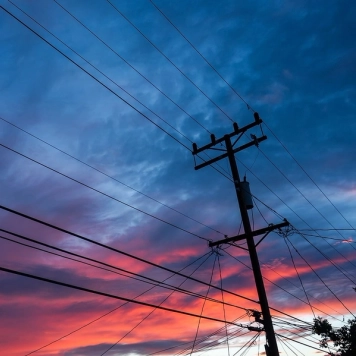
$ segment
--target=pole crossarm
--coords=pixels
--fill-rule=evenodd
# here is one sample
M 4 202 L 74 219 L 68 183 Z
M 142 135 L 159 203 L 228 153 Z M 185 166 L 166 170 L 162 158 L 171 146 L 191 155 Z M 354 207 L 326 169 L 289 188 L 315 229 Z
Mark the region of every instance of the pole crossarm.
M 236 148 L 234 150 L 233 148 L 233 153 L 236 153 L 254 145 L 257 145 L 258 143 L 263 141 L 267 139 L 267 136 L 263 135 L 262 137 L 256 138 L 252 141 Z M 205 167 L 222 159 L 228 157 L 229 153 L 225 152 L 227 153 L 225 153 L 210 160 L 196 166 L 195 165 L 195 170 L 198 170 Z M 193 150 L 193 155 L 196 154 Z
M 264 234 L 283 227 L 289 226 L 289 223 L 290 222 L 286 221 L 284 222 L 276 225 L 272 224 L 267 227 L 257 230 L 251 232 L 252 236 L 256 236 Z M 245 234 L 235 236 L 216 241 L 212 242 L 211 240 L 209 243 L 209 247 L 212 247 L 227 243 L 238 241 L 246 239 L 249 235 Z
M 245 126 L 241 128 L 240 129 L 235 121 L 233 125 L 234 127 L 234 131 L 228 135 L 230 138 L 239 134 L 242 134 L 253 127 L 257 125 L 258 125 L 262 124 L 262 121 L 259 116 L 257 112 L 254 115 L 255 121 L 252 123 Z M 212 135 L 212 142 L 200 148 L 197 148 L 196 144 L 193 144 L 193 155 L 195 155 L 218 144 L 222 142 L 224 142 L 226 134 L 225 136 L 220 138 L 221 139 L 215 139 L 215 135 Z

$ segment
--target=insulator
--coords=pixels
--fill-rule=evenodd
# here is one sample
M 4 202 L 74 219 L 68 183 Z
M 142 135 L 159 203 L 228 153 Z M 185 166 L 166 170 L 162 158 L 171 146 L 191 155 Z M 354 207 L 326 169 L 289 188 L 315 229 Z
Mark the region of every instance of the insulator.
M 192 144 L 193 148 L 193 153 L 194 155 L 197 151 L 197 144 L 195 143 Z
M 212 143 L 215 143 L 216 141 L 215 135 L 213 134 L 211 134 L 211 139 Z
M 238 126 L 238 125 L 235 121 L 233 124 L 234 131 L 237 133 L 239 129 Z
M 243 199 L 244 202 L 247 210 L 249 210 L 253 208 L 253 203 L 249 185 L 249 182 L 246 181 L 246 177 L 244 180 L 245 181 L 240 182 L 240 186 Z
M 260 120 L 259 114 L 256 112 L 254 112 L 254 117 L 256 122 L 259 122 Z

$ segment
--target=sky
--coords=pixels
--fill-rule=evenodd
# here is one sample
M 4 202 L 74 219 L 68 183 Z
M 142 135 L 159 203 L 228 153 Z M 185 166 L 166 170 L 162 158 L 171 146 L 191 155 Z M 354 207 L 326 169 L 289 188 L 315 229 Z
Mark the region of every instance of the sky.
M 271 232 L 256 246 L 281 355 L 324 355 L 309 329 L 314 317 L 327 318 L 334 326 L 341 326 L 356 313 L 356 242 L 355 227 L 356 123 L 354 117 L 356 97 L 355 3 L 350 1 L 282 1 L 138 0 L 132 1 L 6 0 L 0 1 L 0 165 L 1 169 L 0 238 L 0 347 L 4 355 L 181 355 L 264 355 L 265 334 L 247 330 L 248 326 L 259 327 L 250 312 L 260 308 L 245 240 L 211 249 L 207 243 L 244 233 L 228 159 L 195 171 L 195 166 L 223 153 L 224 144 L 193 157 L 192 142 L 201 147 L 211 142 L 211 132 L 218 138 L 233 132 L 233 121 L 241 127 L 254 122 L 254 112 L 258 112 L 263 122 L 241 136 L 234 147 L 251 142 L 251 134 L 268 139 L 235 154 L 240 177 L 249 181 L 255 207 L 248 212 L 253 231 L 287 219 L 291 226 L 280 233 Z M 49 282 L 55 281 L 86 289 L 80 290 Z

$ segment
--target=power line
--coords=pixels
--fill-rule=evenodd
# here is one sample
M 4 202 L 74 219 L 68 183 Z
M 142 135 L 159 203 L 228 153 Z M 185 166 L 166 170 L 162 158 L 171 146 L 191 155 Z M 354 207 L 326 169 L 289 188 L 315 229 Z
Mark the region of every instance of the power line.
M 313 268 L 299 252 L 293 244 L 289 239 L 290 238 L 286 237 L 287 240 L 292 246 L 297 253 L 309 267 L 314 273 L 318 278 L 324 285 L 332 294 L 343 306 L 350 314 L 354 316 L 354 315 L 346 306 L 341 300 L 330 288 L 323 280 L 319 275 Z
M 51 279 L 38 276 L 3 267 L 0 266 L 0 271 L 1 271 L 41 281 L 70 288 L 82 291 L 89 293 L 106 297 L 132 303 L 141 305 L 166 311 L 180 314 L 192 317 L 200 318 L 212 321 L 215 321 L 223 323 L 227 323 L 233 325 L 237 325 L 232 322 L 226 321 L 211 317 L 199 315 L 184 311 L 160 306 L 144 302 L 107 293 L 102 292 L 95 290 L 87 288 L 81 287 L 67 283 L 58 281 Z
M 192 277 L 187 276 L 171 269 L 131 254 L 110 246 L 75 233 L 35 218 L 25 214 L 12 209 L 6 207 L 0 204 L 0 209 L 7 211 L 30 220 L 39 223 L 43 225 L 65 233 L 80 239 L 112 251 L 126 256 L 160 269 L 164 270 L 168 272 L 173 273 L 191 280 L 208 286 L 209 284 L 205 282 Z M 245 297 L 233 292 L 223 289 L 224 292 L 249 301 L 258 304 L 258 302 L 250 298 Z M 220 288 L 213 285 L 211 287 L 215 289 L 220 290 Z
M 313 311 L 313 309 L 311 304 L 307 293 L 304 287 L 302 280 L 295 264 L 294 259 L 288 244 L 287 243 L 285 238 L 284 240 L 285 242 L 289 252 L 293 265 L 303 290 L 312 313 L 315 319 L 314 309 Z
M 321 213 L 319 209 L 317 209 L 315 205 L 300 191 L 300 189 L 295 186 L 295 185 L 277 166 L 259 147 L 258 149 L 264 156 L 278 171 L 299 193 L 319 214 L 327 223 L 335 229 L 335 228 L 331 222 Z M 356 265 L 355 265 L 350 261 L 333 246 L 326 241 L 329 245 L 331 247 L 340 254 L 344 258 L 355 267 L 356 267 Z M 340 236 L 343 237 L 341 233 L 337 231 Z
M 118 94 L 111 89 L 97 78 L 82 67 L 77 63 L 40 35 L 36 31 L 32 29 L 10 12 L 4 8 L 5 7 L 0 6 L 2 9 L 28 29 L 58 52 L 75 65 L 112 93 L 153 124 L 168 135 L 185 148 L 191 152 L 191 149 L 165 130 L 146 115 L 132 105 Z M 113 81 L 98 69 L 86 60 L 75 51 L 68 46 L 56 36 L 46 29 L 40 24 L 30 16 L 21 9 L 14 4 L 9 0 L 8 1 L 10 2 L 26 15 L 38 24 L 53 36 L 79 56 L 90 65 L 121 89 L 126 92 L 123 88 Z M 179 131 L 177 130 L 165 120 L 159 116 L 154 112 L 148 108 L 146 108 L 150 111 L 164 122 L 186 138 L 191 142 L 192 141 Z M 220 171 L 214 166 L 210 166 L 215 170 L 226 178 L 230 180 L 232 179 L 230 178 Z M 145 107 L 147 107 L 131 95 L 128 91 L 127 94 L 134 98 L 138 102 Z M 181 108 L 190 118 L 191 116 L 185 110 Z M 201 156 L 200 158 L 205 161 Z M 205 130 L 209 131 L 204 127 Z M 194 118 L 191 119 L 195 120 Z
M 151 315 L 156 311 L 156 307 L 155 309 L 151 310 L 145 317 L 127 332 L 120 339 L 110 346 L 107 350 L 103 352 L 100 356 L 102 356 L 112 349 L 120 342 L 147 319 Z M 211 253 L 199 266 L 195 268 L 189 276 L 192 276 L 207 260 L 211 257 Z M 159 305 L 160 306 L 172 296 L 175 291 L 174 289 L 173 291 L 160 302 Z M 187 280 L 187 278 L 181 282 L 178 287 L 178 288 L 182 286 Z
M 328 261 L 351 282 L 355 284 L 356 284 L 351 278 L 347 276 L 343 270 L 329 258 L 317 247 L 306 238 L 303 233 L 298 232 L 299 235 L 303 237 L 304 241 L 305 240 L 312 246 Z M 347 261 L 354 266 L 354 264 L 342 255 L 346 261 Z M 330 245 L 327 241 L 326 242 Z
M 288 340 L 302 345 L 319 351 L 320 352 L 324 352 L 324 351 L 320 349 L 307 344 L 301 342 L 296 340 L 283 335 L 279 334 L 276 333 L 276 336 L 283 338 Z
M 156 123 L 146 115 L 131 104 L 126 100 L 89 72 L 81 66 L 60 50 L 48 41 L 38 33 L 23 22 L 9 11 L 0 5 L 0 8 L 7 13 L 17 21 L 46 43 L 76 66 L 109 91 L 138 113 L 157 127 L 181 145 L 190 151 L 192 150 L 188 147 L 171 134 L 164 129 Z
M 212 269 L 210 277 L 209 286 L 207 290 L 203 304 L 201 308 L 200 316 L 201 315 L 203 315 L 203 313 L 206 301 L 210 290 L 210 285 L 211 287 L 214 271 L 215 265 L 216 263 L 217 255 L 215 255 L 214 263 Z M 199 318 L 197 327 L 193 344 L 191 349 L 190 356 L 194 351 L 195 344 L 198 336 L 198 335 L 201 319 L 200 320 Z
M 96 268 L 120 275 L 135 280 L 152 285 L 155 287 L 159 286 L 159 287 L 170 290 L 177 291 L 184 294 L 198 298 L 205 299 L 205 297 L 198 293 L 194 292 L 169 284 L 165 283 L 168 278 L 162 281 L 151 278 L 138 273 L 132 272 L 122 268 L 91 258 L 39 241 L 4 229 L 0 229 L 1 231 L 19 238 L 54 250 L 101 265 L 106 267 L 101 267 L 96 265 L 63 255 L 34 246 L 26 244 L 1 236 L 0 237 L 2 239 L 34 249 L 66 259 L 70 260 Z M 231 303 L 225 303 L 226 305 L 244 310 L 246 309 Z M 221 304 L 222 302 L 214 298 L 208 297 L 209 301 Z M 197 260 L 211 254 L 209 251 Z
M 265 123 L 264 122 L 265 125 L 272 134 L 276 139 L 289 155 L 293 160 L 301 169 L 305 174 L 312 182 L 318 189 L 328 201 L 353 230 L 356 230 L 341 212 L 334 204 L 324 192 L 312 178 L 303 167 L 296 159 L 287 148 L 281 141 L 274 133 L 269 126 Z
M 272 281 L 268 278 L 264 276 L 263 275 L 263 279 L 264 279 L 275 286 L 291 296 L 297 299 L 303 303 L 308 305 L 308 303 L 304 301 L 304 300 L 293 294 L 284 288 Z M 246 264 L 236 257 L 232 255 L 227 251 L 225 250 L 226 253 L 231 257 L 237 261 L 242 264 L 249 269 L 252 270 L 252 268 Z M 313 307 L 314 309 L 319 311 L 330 317 L 334 317 L 333 316 L 320 309 L 313 305 Z M 274 308 L 270 307 L 270 309 L 284 314 L 291 317 L 291 315 L 285 313 L 278 310 Z M 300 319 L 294 318 L 298 320 Z
M 57 147 L 38 137 L 25 130 L 9 121 L 1 117 L 0 119 L 9 124 L 29 135 L 34 138 L 71 158 L 96 171 L 105 176 L 140 194 L 145 197 L 146 197 L 155 202 L 193 221 L 207 228 L 220 234 L 225 235 L 221 232 L 195 219 L 160 201 L 138 190 L 119 180 L 109 175 L 95 167 L 81 160 Z
M 252 108 L 247 102 L 217 70 L 202 54 L 184 34 L 178 28 L 159 7 L 151 0 L 150 1 L 152 4 L 162 15 L 176 30 L 191 46 L 196 52 L 209 66 L 228 86 L 247 106 L 247 108 L 255 112 Z M 296 159 L 282 142 L 276 135 L 268 125 L 264 122 L 265 125 L 279 143 L 288 154 L 299 167 L 311 181 L 323 195 L 334 208 L 347 223 L 350 227 L 354 229 L 354 228 L 351 224 L 325 193 L 312 178 L 303 167 Z
M 85 187 L 94 191 L 115 201 L 137 211 L 157 220 L 162 222 L 172 227 L 176 228 L 193 236 L 197 237 L 206 241 L 210 241 L 210 240 L 194 233 L 189 231 L 174 224 L 166 221 L 158 217 L 143 210 L 133 206 L 119 199 L 115 198 L 110 195 L 105 193 L 82 182 L 56 170 L 44 164 L 9 147 L 5 145 L 0 143 L 0 147 L 1 146 L 27 159 L 52 171 Z
M 69 15 L 88 31 L 96 38 L 113 53 L 117 56 L 132 69 L 144 79 L 149 83 L 158 91 L 172 103 L 177 107 L 195 122 L 206 131 L 210 134 L 211 134 L 211 132 L 201 124 L 198 120 L 193 117 L 185 110 L 158 87 L 138 70 L 116 51 L 97 35 L 91 30 L 68 10 L 61 4 L 55 0 L 52 0 L 59 6 Z
M 149 0 L 152 4 L 162 15 L 177 31 L 191 46 L 198 54 L 210 67 L 230 88 L 247 106 L 248 108 L 252 108 L 249 105 L 243 98 L 229 83 L 216 69 L 202 54 L 182 32 L 173 23 L 163 12 L 152 0 Z
M 214 101 L 196 84 L 166 55 L 136 26 L 116 7 L 108 0 L 107 1 L 122 17 L 140 33 L 157 51 L 183 75 L 195 88 L 199 90 L 199 92 L 205 96 L 214 106 L 218 109 L 232 122 L 234 122 L 228 114 Z M 58 3 L 57 0 L 52 0 L 57 3 Z

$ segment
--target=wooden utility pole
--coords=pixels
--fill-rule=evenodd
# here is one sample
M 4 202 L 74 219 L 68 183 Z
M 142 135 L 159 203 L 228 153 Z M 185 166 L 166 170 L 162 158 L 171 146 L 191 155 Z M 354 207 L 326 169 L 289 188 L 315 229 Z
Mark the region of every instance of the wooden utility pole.
M 236 193 L 245 233 L 243 235 L 237 236 L 214 242 L 208 243 L 211 247 L 244 239 L 246 239 L 255 281 L 257 291 L 261 308 L 263 319 L 260 318 L 259 313 L 255 315 L 257 321 L 262 324 L 266 334 L 267 343 L 265 346 L 267 356 L 278 356 L 279 354 L 266 293 L 257 253 L 254 238 L 256 236 L 265 233 L 265 235 L 262 239 L 271 231 L 276 228 L 280 228 L 289 225 L 287 221 L 277 225 L 272 225 L 260 230 L 252 231 L 248 214 L 246 203 L 246 194 L 250 194 L 246 187 L 245 182 L 241 182 L 235 158 L 235 153 L 254 145 L 258 146 L 258 144 L 268 138 L 264 135 L 258 138 L 254 135 L 251 135 L 252 141 L 234 149 L 234 146 L 245 132 L 253 127 L 262 123 L 258 113 L 254 113 L 254 122 L 241 128 L 235 123 L 233 124 L 234 128 L 234 132 L 224 135 L 221 139 L 216 139 L 212 133 L 210 143 L 200 148 L 193 142 L 193 155 L 196 155 L 205 150 L 211 149 L 216 145 L 220 143 L 225 143 L 226 152 L 221 155 L 203 163 L 195 166 L 195 170 L 205 167 L 224 158 L 228 158 L 230 165 Z M 238 135 L 234 144 L 231 143 L 231 138 Z

